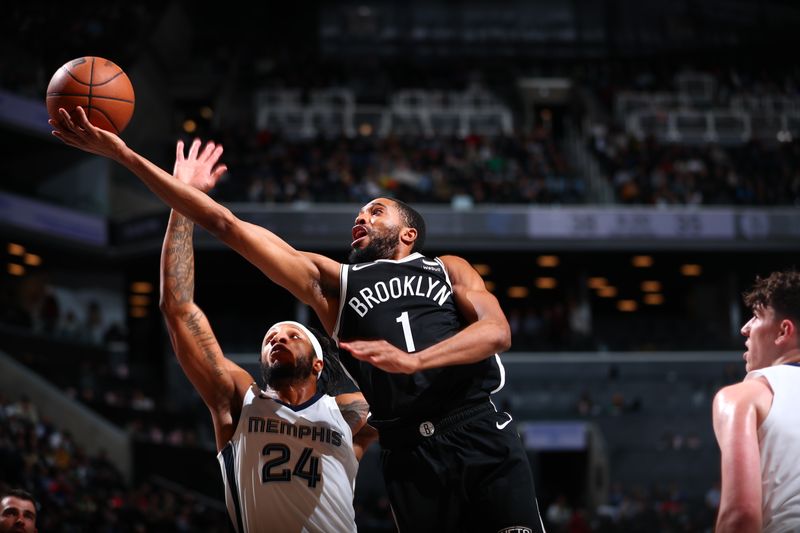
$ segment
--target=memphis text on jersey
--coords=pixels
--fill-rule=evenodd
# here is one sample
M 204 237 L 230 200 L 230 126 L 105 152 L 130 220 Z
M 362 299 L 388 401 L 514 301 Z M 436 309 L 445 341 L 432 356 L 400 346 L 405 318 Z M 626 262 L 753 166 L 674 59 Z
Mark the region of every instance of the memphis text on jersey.
M 302 424 L 293 424 L 289 422 L 275 418 L 270 418 L 251 416 L 248 420 L 248 433 L 271 433 L 292 436 L 300 440 L 308 440 L 321 442 L 331 444 L 338 447 L 342 444 L 343 435 L 339 432 L 327 427 L 321 427 Z
M 353 296 L 348 301 L 348 305 L 362 318 L 373 308 L 390 300 L 411 296 L 416 296 L 428 298 L 437 302 L 439 306 L 443 305 L 452 292 L 447 284 L 438 279 L 427 276 L 415 275 L 408 275 L 401 277 L 394 277 L 386 281 L 378 281 L 371 287 L 366 287 L 358 291 L 359 296 Z

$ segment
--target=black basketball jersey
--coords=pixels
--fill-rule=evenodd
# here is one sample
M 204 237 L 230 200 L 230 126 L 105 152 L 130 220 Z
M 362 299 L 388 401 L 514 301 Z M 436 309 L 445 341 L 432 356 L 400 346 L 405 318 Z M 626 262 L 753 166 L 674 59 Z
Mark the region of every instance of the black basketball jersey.
M 429 259 L 417 252 L 400 260 L 378 260 L 374 262 L 342 266 L 340 272 L 340 309 L 333 335 L 334 340 L 382 339 L 409 353 L 419 351 L 456 334 L 463 326 L 454 301 L 452 287 L 443 262 L 439 258 Z M 356 359 L 342 349 L 340 360 L 357 382 L 371 409 L 371 423 L 377 427 L 415 422 L 435 418 L 467 403 L 486 398 L 504 385 L 504 371 L 499 357 L 495 355 L 473 364 L 449 366 L 422 371 L 411 375 L 388 373 Z

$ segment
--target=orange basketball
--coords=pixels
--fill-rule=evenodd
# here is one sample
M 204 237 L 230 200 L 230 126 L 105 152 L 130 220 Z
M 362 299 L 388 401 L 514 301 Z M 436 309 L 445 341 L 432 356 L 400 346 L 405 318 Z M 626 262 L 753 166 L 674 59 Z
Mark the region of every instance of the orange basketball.
M 83 107 L 90 122 L 97 127 L 119 134 L 126 128 L 133 114 L 135 101 L 133 87 L 128 77 L 122 69 L 111 61 L 98 57 L 88 56 L 71 60 L 58 69 L 51 79 L 47 89 L 46 101 L 48 113 L 52 117 L 58 117 L 58 110 L 61 106 L 70 113 L 78 106 Z

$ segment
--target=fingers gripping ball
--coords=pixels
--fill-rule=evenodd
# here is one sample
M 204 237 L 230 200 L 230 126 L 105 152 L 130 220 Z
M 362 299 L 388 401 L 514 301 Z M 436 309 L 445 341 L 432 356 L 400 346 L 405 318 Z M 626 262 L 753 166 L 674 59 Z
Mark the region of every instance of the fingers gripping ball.
M 88 56 L 71 60 L 58 69 L 51 79 L 47 89 L 46 103 L 49 116 L 58 119 L 58 109 L 62 107 L 71 114 L 77 106 L 83 107 L 90 122 L 97 127 L 119 134 L 126 128 L 133 114 L 135 102 L 133 87 L 128 77 L 122 69 L 111 61 L 98 57 Z

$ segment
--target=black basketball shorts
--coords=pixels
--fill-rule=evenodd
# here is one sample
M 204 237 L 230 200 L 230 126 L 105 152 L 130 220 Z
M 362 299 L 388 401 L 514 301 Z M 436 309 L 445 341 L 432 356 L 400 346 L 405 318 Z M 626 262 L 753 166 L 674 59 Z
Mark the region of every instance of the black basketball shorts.
M 401 533 L 418 532 L 544 533 L 536 498 L 531 468 L 522 442 L 509 415 L 495 410 L 492 404 L 488 401 L 466 407 L 437 420 L 423 420 L 415 427 L 380 429 L 383 475 L 397 526 Z

